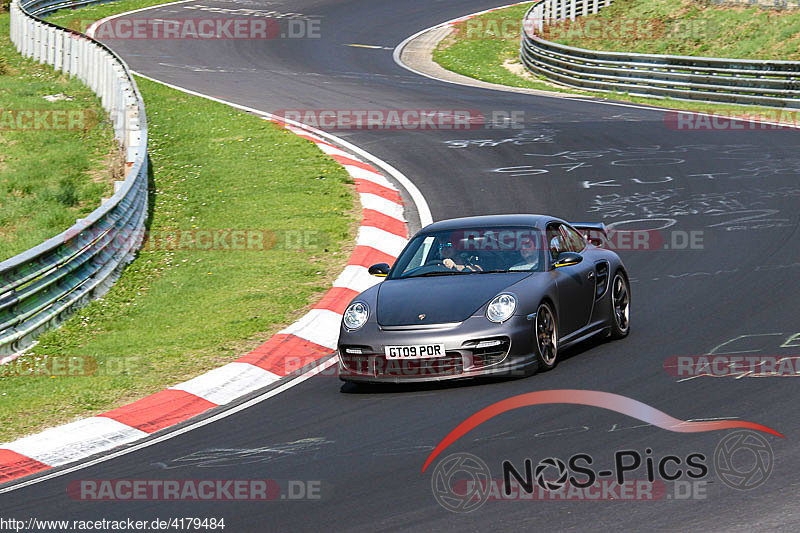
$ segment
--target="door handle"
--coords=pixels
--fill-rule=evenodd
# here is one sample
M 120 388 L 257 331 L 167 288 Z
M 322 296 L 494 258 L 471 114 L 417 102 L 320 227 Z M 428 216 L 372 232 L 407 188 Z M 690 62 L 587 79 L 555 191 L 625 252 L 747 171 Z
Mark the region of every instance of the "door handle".
M 590 271 L 587 275 L 588 280 L 590 280 L 594 279 L 595 275 L 594 271 Z

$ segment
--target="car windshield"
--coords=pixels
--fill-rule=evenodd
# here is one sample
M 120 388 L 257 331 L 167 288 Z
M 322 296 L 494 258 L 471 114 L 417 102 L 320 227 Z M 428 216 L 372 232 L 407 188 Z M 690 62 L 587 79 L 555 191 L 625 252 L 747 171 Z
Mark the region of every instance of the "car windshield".
M 400 256 L 395 264 L 389 277 L 395 279 L 428 276 L 466 275 L 513 272 L 534 272 L 543 270 L 544 261 L 541 231 L 530 227 L 478 227 L 451 231 L 431 232 L 417 235 Z

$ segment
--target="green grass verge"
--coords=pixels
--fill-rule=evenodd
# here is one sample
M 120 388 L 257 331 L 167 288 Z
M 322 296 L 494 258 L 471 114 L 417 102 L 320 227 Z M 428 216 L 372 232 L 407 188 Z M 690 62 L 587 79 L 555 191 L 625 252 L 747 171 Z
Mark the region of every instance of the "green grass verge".
M 100 197 L 112 195 L 116 151 L 111 127 L 96 95 L 79 82 L 34 61 L 23 59 L 15 50 L 9 38 L 9 13 L 0 13 L 0 261 L 20 253 L 61 232 L 100 205 Z M 63 119 L 69 111 L 77 112 L 81 123 L 72 123 L 73 129 L 61 129 L 66 123 Z M 37 112 L 46 120 L 36 125 L 25 112 Z M 50 102 L 42 97 L 61 94 L 69 99 Z M 54 123 L 53 117 L 63 117 Z
M 441 41 L 433 52 L 433 60 L 444 68 L 463 75 L 484 81 L 504 85 L 618 100 L 673 109 L 723 113 L 748 114 L 798 124 L 798 113 L 754 106 L 738 106 L 684 101 L 667 98 L 662 99 L 633 96 L 622 93 L 608 93 L 578 90 L 561 86 L 548 82 L 542 77 L 530 74 L 522 67 L 519 56 L 521 20 L 532 2 L 487 13 L 456 24 L 453 33 Z M 632 2 L 650 2 L 669 7 L 675 4 L 666 0 L 620 0 L 598 14 L 604 16 L 612 10 L 617 10 L 615 17 L 621 17 L 621 9 Z M 597 39 L 593 39 L 589 42 L 570 41 L 569 45 L 587 48 L 596 48 Z M 743 12 L 743 8 L 714 8 L 722 11 Z M 626 51 L 656 53 L 642 47 Z M 696 9 L 707 10 L 702 4 Z M 623 16 L 632 17 L 637 15 L 626 14 Z M 772 31 L 761 29 L 766 34 Z M 563 39 L 554 39 L 560 43 Z
M 87 6 L 77 9 L 63 9 L 55 12 L 48 16 L 47 20 L 55 24 L 78 31 L 84 32 L 91 23 L 111 15 L 161 4 L 169 3 L 172 0 L 116 0 L 100 4 Z
M 150 231 L 156 233 L 169 230 L 241 229 L 304 232 L 314 237 L 319 245 L 276 246 L 266 251 L 169 249 L 151 241 L 125 271 L 110 293 L 77 312 L 62 328 L 43 335 L 31 354 L 0 370 L 0 443 L 47 427 L 106 411 L 202 373 L 241 356 L 296 319 L 324 292 L 346 263 L 359 218 L 351 179 L 343 168 L 308 142 L 276 125 L 232 108 L 139 79 L 148 114 L 152 168 Z M 82 361 L 95 361 L 100 371 L 89 377 L 64 376 L 57 372 L 42 376 L 16 375 L 56 358 L 81 355 Z
M 758 7 L 730 7 L 709 5 L 697 0 L 616 0 L 614 4 L 591 16 L 578 18 L 573 22 L 566 21 L 552 27 L 550 40 L 572 46 L 610 51 L 752 59 L 800 60 L 800 13 L 792 10 L 783 11 L 762 9 Z
M 452 34 L 440 42 L 433 52 L 433 60 L 448 70 L 484 81 L 511 86 L 556 91 L 561 90 L 540 80 L 529 79 L 514 73 L 503 64 L 519 64 L 519 45 L 521 21 L 531 4 L 523 4 L 491 12 L 454 25 Z

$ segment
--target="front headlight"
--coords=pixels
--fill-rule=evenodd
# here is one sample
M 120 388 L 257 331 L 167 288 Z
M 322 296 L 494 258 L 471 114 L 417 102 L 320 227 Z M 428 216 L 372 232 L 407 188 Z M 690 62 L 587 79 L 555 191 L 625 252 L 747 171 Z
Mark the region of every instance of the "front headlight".
M 348 306 L 343 315 L 343 323 L 348 330 L 357 330 L 365 324 L 369 316 L 369 308 L 364 302 L 354 302 Z
M 509 319 L 513 314 L 516 308 L 516 298 L 509 294 L 502 294 L 495 297 L 489 304 L 487 308 L 486 315 L 489 320 L 493 322 L 500 323 Z

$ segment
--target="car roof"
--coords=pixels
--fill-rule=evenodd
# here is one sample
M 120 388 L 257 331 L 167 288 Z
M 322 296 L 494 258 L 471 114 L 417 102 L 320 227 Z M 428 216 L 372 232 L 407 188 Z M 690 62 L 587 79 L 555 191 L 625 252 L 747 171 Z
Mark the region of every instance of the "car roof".
M 503 215 L 489 215 L 457 218 L 444 220 L 432 223 L 421 230 L 421 232 L 451 231 L 472 228 L 496 226 L 523 226 L 539 228 L 543 227 L 546 223 L 552 221 L 563 222 L 562 220 L 549 216 L 534 214 L 505 214 Z

